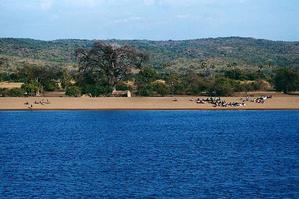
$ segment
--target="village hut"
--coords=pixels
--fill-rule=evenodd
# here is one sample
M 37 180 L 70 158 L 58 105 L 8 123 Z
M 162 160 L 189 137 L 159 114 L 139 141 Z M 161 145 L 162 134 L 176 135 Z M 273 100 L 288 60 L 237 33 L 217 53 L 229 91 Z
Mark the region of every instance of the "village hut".
M 128 90 L 124 91 L 120 91 L 114 90 L 112 92 L 112 96 L 115 97 L 128 97 L 128 98 L 132 97 L 132 95 L 130 91 Z

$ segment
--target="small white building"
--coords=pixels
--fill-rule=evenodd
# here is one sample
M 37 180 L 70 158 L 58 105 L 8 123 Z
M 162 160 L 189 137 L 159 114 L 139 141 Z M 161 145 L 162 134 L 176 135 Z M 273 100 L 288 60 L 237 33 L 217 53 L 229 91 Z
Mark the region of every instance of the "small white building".
M 128 90 L 124 91 L 120 91 L 114 90 L 112 92 L 112 96 L 115 97 L 126 97 L 131 98 L 132 96 L 131 92 Z

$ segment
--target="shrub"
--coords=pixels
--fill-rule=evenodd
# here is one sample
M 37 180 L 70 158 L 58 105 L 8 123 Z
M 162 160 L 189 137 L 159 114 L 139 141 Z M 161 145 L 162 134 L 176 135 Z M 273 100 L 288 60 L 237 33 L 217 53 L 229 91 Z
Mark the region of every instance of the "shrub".
M 169 94 L 169 90 L 168 86 L 164 83 L 160 82 L 154 82 L 153 85 L 153 90 L 159 94 L 159 95 L 164 96 L 168 94 Z
M 0 74 L 0 81 L 11 81 L 11 78 L 9 73 L 3 73 L 5 72 L 1 73 Z
M 153 68 L 147 67 L 145 68 L 137 74 L 136 79 L 136 80 L 138 83 L 139 84 L 144 84 L 152 82 L 158 78 L 158 74 L 157 73 Z
M 0 97 L 19 97 L 24 96 L 24 92 L 26 92 L 22 89 L 18 88 L 8 89 L 3 89 L 5 88 L 1 89 L 0 90 Z
M 268 81 L 260 80 L 258 80 L 254 82 L 253 85 L 253 89 L 256 90 L 267 90 L 271 89 L 271 87 L 270 83 L 266 82 Z
M 222 78 L 218 79 L 216 79 L 214 84 L 213 85 L 209 90 L 209 95 L 214 96 L 230 96 L 232 95 L 234 91 L 233 92 L 233 87 L 231 83 L 228 79 Z
M 279 69 L 276 73 L 274 79 L 274 85 L 276 90 L 278 91 L 282 91 L 285 93 L 290 93 L 288 92 L 299 90 L 299 72 L 295 70 L 291 69 L 287 69 L 283 68 L 284 69 Z
M 138 88 L 138 95 L 143 96 L 152 96 L 153 94 L 153 89 L 152 85 L 148 84 L 140 86 Z
M 197 95 L 203 93 L 201 92 L 205 92 L 209 87 L 211 87 L 209 80 L 201 78 L 199 78 L 197 79 L 192 81 L 190 85 L 190 89 L 189 89 L 191 94 Z
M 24 96 L 24 90 L 19 88 L 12 88 L 14 89 L 10 89 L 7 91 L 7 95 L 11 97 L 19 97 Z
M 8 89 L 0 88 L 0 97 L 6 97 L 7 95 L 7 93 Z
M 36 82 L 33 82 L 29 83 L 23 84 L 21 88 L 28 94 L 26 95 L 35 96 L 37 92 L 38 92 L 40 87 L 38 83 Z
M 98 85 L 100 84 L 95 85 L 87 84 L 89 85 L 84 85 L 82 88 L 82 93 L 86 94 L 90 94 L 93 97 L 97 97 L 103 95 L 107 95 L 111 94 L 112 90 L 112 88 L 110 86 L 106 85 Z
M 66 93 L 64 93 L 68 96 L 76 97 L 80 97 L 81 95 L 81 91 L 79 87 L 75 86 L 71 86 L 66 89 Z
M 240 80 L 244 79 L 244 75 L 243 72 L 239 69 L 232 69 L 234 70 L 229 70 L 225 71 L 224 76 L 227 78 L 238 80 Z
M 120 84 L 116 85 L 116 90 L 121 90 L 122 91 L 129 90 L 128 86 L 124 84 Z
M 47 91 L 53 91 L 57 88 L 58 88 L 57 84 L 54 82 L 49 81 L 51 82 L 46 82 L 44 85 L 44 90 Z

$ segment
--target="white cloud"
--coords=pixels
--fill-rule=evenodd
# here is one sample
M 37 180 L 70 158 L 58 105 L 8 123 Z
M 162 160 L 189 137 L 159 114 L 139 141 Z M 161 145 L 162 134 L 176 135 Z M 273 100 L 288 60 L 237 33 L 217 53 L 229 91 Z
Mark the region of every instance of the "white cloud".
M 148 6 L 153 5 L 155 4 L 155 0 L 144 0 L 144 4 Z
M 180 14 L 176 15 L 176 18 L 181 19 L 186 19 L 190 17 L 190 15 L 188 14 Z
M 235 3 L 244 3 L 250 1 L 248 0 L 144 0 L 144 4 L 149 5 L 155 4 L 173 6 L 186 6 L 203 5 L 209 5 Z
M 53 0 L 41 0 L 40 2 L 40 6 L 42 10 L 50 10 L 52 8 L 53 4 Z
M 76 6 L 81 7 L 93 7 L 98 5 L 102 3 L 108 1 L 106 0 L 64 0 L 64 2 L 68 5 Z
M 114 23 L 126 23 L 134 21 L 138 21 L 141 20 L 141 17 L 128 17 L 126 18 L 122 18 L 116 19 L 115 18 Z
M 216 0 L 143 0 L 144 5 L 149 6 L 156 5 L 173 6 L 190 6 L 202 4 L 206 5 L 207 4 L 212 4 L 218 1 Z M 121 1 L 126 1 L 124 0 L 118 0 Z M 114 1 L 112 0 L 111 0 L 109 1 Z

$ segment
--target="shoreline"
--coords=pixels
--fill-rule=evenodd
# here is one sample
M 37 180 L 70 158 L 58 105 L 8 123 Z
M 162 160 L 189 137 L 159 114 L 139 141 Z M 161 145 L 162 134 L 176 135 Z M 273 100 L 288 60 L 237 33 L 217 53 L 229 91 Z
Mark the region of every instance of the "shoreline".
M 295 109 L 288 108 L 284 109 L 280 108 L 267 109 L 263 108 L 259 109 L 248 109 L 244 108 L 242 109 L 234 108 L 236 109 L 230 108 L 222 108 L 224 109 L 218 108 L 215 108 L 211 109 L 0 109 L 0 112 L 23 112 L 21 111 L 28 112 L 33 112 L 52 111 L 97 111 L 299 111 L 299 108 L 293 108 Z
M 0 98 L 0 111 L 39 111 L 52 110 L 61 111 L 65 110 L 84 111 L 105 111 L 112 110 L 110 111 L 142 110 L 167 110 L 165 111 L 174 110 L 299 110 L 299 96 L 291 96 L 285 95 L 266 100 L 264 104 L 247 101 L 245 106 L 237 107 L 215 107 L 211 104 L 198 104 L 190 99 L 204 98 L 208 97 L 196 97 L 192 96 L 184 97 L 140 97 L 124 98 L 108 97 L 88 98 L 80 97 L 82 98 L 62 97 L 6 97 Z M 223 99 L 228 102 L 233 102 L 240 101 L 240 97 L 224 97 L 220 99 Z M 33 104 L 37 101 L 41 101 L 43 99 L 49 99 L 49 104 Z M 30 108 L 31 104 L 33 108 Z M 28 103 L 28 105 L 24 104 Z

